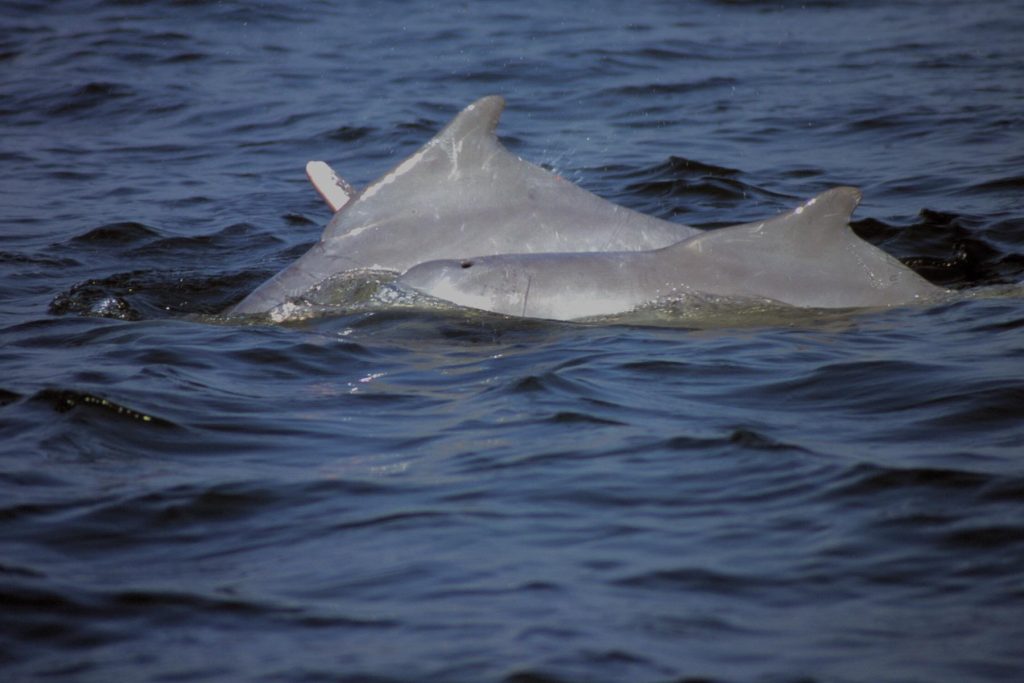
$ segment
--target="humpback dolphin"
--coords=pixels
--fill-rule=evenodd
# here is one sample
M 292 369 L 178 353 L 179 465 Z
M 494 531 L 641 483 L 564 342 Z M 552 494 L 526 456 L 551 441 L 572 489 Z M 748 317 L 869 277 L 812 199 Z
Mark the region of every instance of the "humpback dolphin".
M 327 278 L 345 271 L 378 270 L 402 272 L 425 260 L 471 256 L 477 254 L 646 250 L 667 246 L 699 232 L 691 227 L 651 217 L 607 201 L 507 151 L 494 134 L 505 100 L 500 96 L 488 96 L 468 106 L 424 146 L 358 193 L 318 165 L 308 172 L 316 189 L 329 188 L 332 182 L 342 191 L 321 193 L 330 206 L 339 208 L 316 243 L 298 260 L 258 287 L 228 312 L 234 314 L 262 313 L 304 293 Z
M 666 297 L 700 294 L 739 299 L 765 299 L 800 307 L 827 308 L 872 307 L 904 304 L 943 292 L 891 256 L 856 236 L 847 223 L 862 194 L 856 188 L 840 187 L 825 192 L 789 212 L 771 219 L 708 231 L 661 249 L 638 252 L 512 254 L 424 262 L 408 270 L 399 279 L 400 284 L 458 305 L 517 316 L 563 320 L 624 313 Z

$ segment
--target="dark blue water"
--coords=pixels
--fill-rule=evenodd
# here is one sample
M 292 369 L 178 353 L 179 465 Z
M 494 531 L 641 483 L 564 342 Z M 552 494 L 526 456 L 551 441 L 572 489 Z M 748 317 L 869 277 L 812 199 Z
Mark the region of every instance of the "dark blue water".
M 1024 4 L 1004 1 L 622 2 L 338 3 L 22 0 L 0 6 L 0 674 L 3 680 L 104 681 L 1019 681 L 1024 670 L 1024 249 Z M 854 229 L 959 295 L 937 306 L 872 312 L 665 316 L 657 326 L 555 324 L 458 313 L 379 308 L 284 325 L 241 325 L 215 316 L 313 243 L 330 214 L 302 175 L 307 159 L 325 159 L 358 187 L 385 172 L 473 99 L 496 92 L 509 98 L 499 133 L 513 150 L 620 204 L 708 228 L 769 216 L 836 184 L 855 184 L 865 192 Z

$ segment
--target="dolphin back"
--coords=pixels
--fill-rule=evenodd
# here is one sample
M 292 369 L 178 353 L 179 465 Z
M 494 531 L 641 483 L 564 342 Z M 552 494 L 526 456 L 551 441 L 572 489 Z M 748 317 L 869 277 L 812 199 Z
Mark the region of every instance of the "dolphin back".
M 509 152 L 496 137 L 496 128 L 505 103 L 501 96 L 487 96 L 468 106 L 426 144 L 346 202 L 327 225 L 318 243 L 304 256 L 246 297 L 231 313 L 261 313 L 300 295 L 319 282 L 345 271 L 378 270 L 401 272 L 425 260 L 471 257 L 480 254 L 651 250 L 669 245 L 699 232 L 693 228 L 653 217 L 611 203 L 542 168 Z
M 796 306 L 830 308 L 863 307 L 906 304 L 942 292 L 895 258 L 857 236 L 849 226 L 850 217 L 861 199 L 861 191 L 852 187 L 837 187 L 822 193 L 794 209 L 772 219 L 714 230 L 686 240 L 665 250 L 666 256 L 692 264 L 698 287 L 716 294 L 771 299 Z

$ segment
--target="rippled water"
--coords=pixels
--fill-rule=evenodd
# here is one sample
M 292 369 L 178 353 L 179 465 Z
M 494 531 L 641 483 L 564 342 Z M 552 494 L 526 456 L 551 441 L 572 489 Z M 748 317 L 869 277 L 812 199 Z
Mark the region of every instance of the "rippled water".
M 1018 2 L 599 2 L 580 7 L 536 2 L 321 4 L 73 0 L 4 3 L 0 41 L 0 669 L 4 680 L 375 681 L 1016 681 L 1024 667 L 1024 312 L 1019 284 L 1024 277 L 1024 7 Z M 509 98 L 499 131 L 509 147 L 612 201 L 707 228 L 765 217 L 838 183 L 863 188 L 855 229 L 957 295 L 937 306 L 856 313 L 669 311 L 631 325 L 573 325 L 404 308 L 361 309 L 289 325 L 242 325 L 215 315 L 309 247 L 330 215 L 301 173 L 306 160 L 323 158 L 360 187 L 415 149 L 469 101 L 492 92 Z

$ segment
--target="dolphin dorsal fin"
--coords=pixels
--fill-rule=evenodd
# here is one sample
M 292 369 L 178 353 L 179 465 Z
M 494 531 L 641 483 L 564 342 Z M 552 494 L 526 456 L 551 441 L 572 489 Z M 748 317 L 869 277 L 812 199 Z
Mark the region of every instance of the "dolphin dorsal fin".
M 584 251 L 655 248 L 674 243 L 697 231 L 688 227 L 646 216 L 603 200 L 542 167 L 524 160 L 504 147 L 496 131 L 506 101 L 500 96 L 483 97 L 463 109 L 436 135 L 371 184 L 335 215 L 322 234 L 320 249 L 326 249 L 333 258 L 354 268 L 365 259 L 365 266 L 403 271 L 430 256 L 491 254 L 521 251 Z
M 482 97 L 466 107 L 443 129 L 426 145 L 429 145 L 440 139 L 457 141 L 476 136 L 484 136 L 495 137 L 496 129 L 505 106 L 504 97 L 497 95 Z
M 785 243 L 791 251 L 811 254 L 837 242 L 853 237 L 857 239 L 848 227 L 851 215 L 860 202 L 862 194 L 856 187 L 836 187 L 819 194 L 791 211 L 769 220 L 756 224 L 761 232 L 768 234 Z
M 483 165 L 483 159 L 503 150 L 497 140 L 496 129 L 506 101 L 500 96 L 487 96 L 476 101 L 465 108 L 444 128 L 418 150 L 364 190 L 360 198 L 366 200 L 373 198 L 381 189 L 394 183 L 404 176 L 406 181 L 414 178 L 455 176 L 461 168 L 478 168 Z
M 850 216 L 862 197 L 860 191 L 851 187 L 837 187 L 822 193 L 793 210 L 769 220 L 722 228 L 680 243 L 679 256 L 702 266 L 713 285 L 726 294 L 769 299 L 809 307 L 837 308 L 897 304 L 940 291 L 886 252 L 860 238 L 849 226 Z
M 771 219 L 713 230 L 686 240 L 676 246 L 708 255 L 720 248 L 734 250 L 739 246 L 758 249 L 764 253 L 782 251 L 791 256 L 812 258 L 827 252 L 848 241 L 862 242 L 848 227 L 851 215 L 861 199 L 861 191 L 852 187 L 835 187 L 818 195 L 790 211 Z

